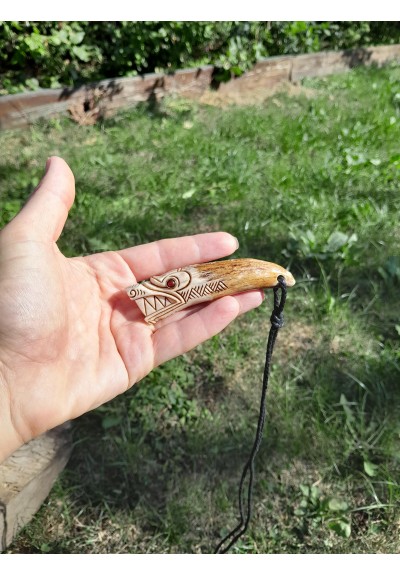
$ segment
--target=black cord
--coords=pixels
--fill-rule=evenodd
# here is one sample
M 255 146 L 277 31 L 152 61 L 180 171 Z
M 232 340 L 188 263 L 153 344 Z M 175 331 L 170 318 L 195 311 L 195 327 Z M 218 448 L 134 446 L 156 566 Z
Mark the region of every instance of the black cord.
M 226 553 L 239 538 L 244 534 L 248 527 L 251 518 L 252 506 L 252 493 L 254 478 L 254 461 L 260 447 L 265 422 L 266 412 L 266 395 L 268 384 L 272 355 L 277 336 L 278 331 L 283 325 L 283 311 L 287 294 L 285 278 L 282 276 L 277 277 L 278 285 L 274 289 L 274 308 L 270 319 L 271 323 L 266 352 L 266 358 L 263 377 L 259 416 L 255 439 L 250 456 L 243 470 L 239 487 L 239 508 L 240 520 L 238 524 L 217 546 L 215 553 L 220 554 Z M 244 512 L 243 494 L 245 483 L 247 476 L 248 478 L 246 515 Z M 281 289 L 281 295 L 280 300 L 278 293 Z

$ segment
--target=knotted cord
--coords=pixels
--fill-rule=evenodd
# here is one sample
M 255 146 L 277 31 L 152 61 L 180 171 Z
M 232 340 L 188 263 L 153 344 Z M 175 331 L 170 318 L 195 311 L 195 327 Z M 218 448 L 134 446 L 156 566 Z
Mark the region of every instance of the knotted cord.
M 244 467 L 239 486 L 239 497 L 238 495 L 240 520 L 238 524 L 217 546 L 215 553 L 220 554 L 226 553 L 239 538 L 244 534 L 248 527 L 251 518 L 252 508 L 252 494 L 254 479 L 254 462 L 261 444 L 266 414 L 266 394 L 270 372 L 271 360 L 274 347 L 279 329 L 283 326 L 283 311 L 286 299 L 287 290 L 284 276 L 277 276 L 278 284 L 274 289 L 274 308 L 270 318 L 271 326 L 268 338 L 264 371 L 263 378 L 258 422 L 255 440 L 248 460 Z M 248 478 L 246 511 L 244 511 L 244 496 L 245 483 Z M 279 299 L 279 289 L 282 293 Z

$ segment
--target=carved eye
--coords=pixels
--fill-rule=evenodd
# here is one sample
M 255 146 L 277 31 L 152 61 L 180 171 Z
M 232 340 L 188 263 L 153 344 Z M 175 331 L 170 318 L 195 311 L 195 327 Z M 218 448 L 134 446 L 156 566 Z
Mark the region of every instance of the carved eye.
M 154 276 L 149 280 L 152 285 L 160 289 L 181 290 L 188 286 L 191 280 L 191 275 L 186 271 L 178 269 L 161 276 Z

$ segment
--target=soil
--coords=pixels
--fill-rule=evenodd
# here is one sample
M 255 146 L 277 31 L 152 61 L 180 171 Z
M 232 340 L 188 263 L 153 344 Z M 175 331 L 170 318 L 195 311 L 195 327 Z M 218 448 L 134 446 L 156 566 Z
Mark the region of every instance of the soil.
M 283 106 L 281 101 L 272 97 L 281 93 L 291 96 L 296 96 L 303 95 L 309 98 L 317 96 L 317 91 L 313 89 L 289 82 L 282 82 L 273 88 L 256 88 L 249 86 L 247 89 L 242 86 L 240 90 L 233 90 L 228 93 L 215 90 L 209 90 L 203 93 L 199 101 L 203 104 L 224 108 L 231 105 L 236 105 L 243 106 L 263 103 L 270 98 L 271 102 L 279 107 Z

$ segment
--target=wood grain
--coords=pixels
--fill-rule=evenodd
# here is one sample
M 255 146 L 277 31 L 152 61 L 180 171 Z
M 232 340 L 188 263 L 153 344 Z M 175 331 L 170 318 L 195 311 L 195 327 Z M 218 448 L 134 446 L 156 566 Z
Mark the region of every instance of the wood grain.
M 146 74 L 142 76 L 107 79 L 75 88 L 47 89 L 31 92 L 0 97 L 0 129 L 6 129 L 29 126 L 40 118 L 49 118 L 61 114 L 70 114 L 84 124 L 85 115 L 99 118 L 110 116 L 120 109 L 134 106 L 143 101 L 157 102 L 166 95 L 178 95 L 185 98 L 198 99 L 210 88 L 214 77 L 214 66 L 203 66 L 198 68 L 181 70 L 171 74 Z M 223 96 L 230 93 L 252 90 L 266 90 L 285 82 L 297 82 L 306 77 L 321 76 L 348 70 L 356 66 L 374 64 L 379 66 L 391 61 L 400 59 L 400 44 L 368 47 L 335 52 L 330 51 L 291 56 L 282 56 L 263 59 L 257 62 L 253 68 L 241 76 L 219 85 L 217 93 Z
M 38 510 L 48 495 L 57 477 L 68 461 L 71 451 L 71 441 L 69 424 L 64 424 L 33 440 L 19 449 L 0 465 L 0 552 L 5 550 L 20 529 L 26 525 Z

